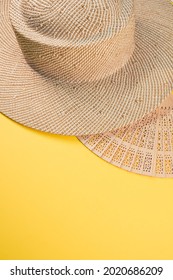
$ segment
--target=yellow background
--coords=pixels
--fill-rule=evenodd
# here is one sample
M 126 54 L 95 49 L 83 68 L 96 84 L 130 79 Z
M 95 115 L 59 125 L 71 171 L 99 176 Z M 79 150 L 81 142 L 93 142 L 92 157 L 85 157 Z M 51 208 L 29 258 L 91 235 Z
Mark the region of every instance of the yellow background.
M 4 116 L 0 114 L 0 239 L 0 259 L 173 259 L 173 179 L 163 179 L 151 178 L 133 174 L 110 165 L 93 154 L 78 141 L 75 137 L 57 136 L 39 132 L 20 125 L 10 120 Z

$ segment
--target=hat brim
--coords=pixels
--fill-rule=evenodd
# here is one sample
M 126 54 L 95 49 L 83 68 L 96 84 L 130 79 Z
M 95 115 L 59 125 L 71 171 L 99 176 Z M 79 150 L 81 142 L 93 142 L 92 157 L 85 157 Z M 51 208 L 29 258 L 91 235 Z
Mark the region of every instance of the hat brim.
M 111 76 L 95 82 L 83 82 L 76 86 L 67 83 L 54 80 L 41 75 L 32 69 L 27 63 L 24 57 L 17 41 L 9 19 L 9 8 L 10 0 L 1 0 L 0 5 L 1 23 L 0 30 L 0 112 L 12 119 L 27 126 L 43 131 L 57 134 L 74 135 L 81 135 L 101 133 L 122 127 L 135 122 L 142 118 L 151 111 L 155 110 L 170 93 L 173 88 L 173 7 L 169 1 L 165 0 L 135 0 L 136 26 L 135 36 L 136 46 L 133 55 L 127 64 L 120 70 Z
M 82 136 L 78 138 L 86 147 L 98 156 L 108 162 L 116 166 L 138 174 L 156 177 L 173 177 L 173 95 L 171 95 L 164 103 L 161 108 L 145 117 L 134 125 L 107 133 L 88 136 Z

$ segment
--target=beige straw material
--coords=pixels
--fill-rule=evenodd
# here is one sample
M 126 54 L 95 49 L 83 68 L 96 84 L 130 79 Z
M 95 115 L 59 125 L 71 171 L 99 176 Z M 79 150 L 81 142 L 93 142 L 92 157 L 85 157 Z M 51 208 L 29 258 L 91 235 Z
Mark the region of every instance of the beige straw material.
M 107 133 L 88 136 L 82 136 L 78 138 L 82 143 L 94 153 L 111 164 L 129 171 L 144 175 L 159 177 L 173 177 L 173 94 L 171 94 L 159 109 L 145 117 L 134 125 L 112 131 Z
M 57 1 L 45 0 L 0 0 L 0 112 L 20 123 L 39 130 L 58 134 L 75 135 L 95 134 L 113 130 L 136 122 L 150 112 L 156 109 L 170 93 L 173 87 L 173 8 L 169 0 L 120 0 L 116 1 L 112 0 L 61 0 Z

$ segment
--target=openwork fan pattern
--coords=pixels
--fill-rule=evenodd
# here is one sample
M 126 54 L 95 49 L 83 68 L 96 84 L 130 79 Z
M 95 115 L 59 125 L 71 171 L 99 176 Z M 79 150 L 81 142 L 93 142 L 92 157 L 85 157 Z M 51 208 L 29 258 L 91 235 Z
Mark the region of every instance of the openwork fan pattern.
M 88 148 L 97 155 L 115 166 L 140 174 L 159 177 L 173 177 L 173 96 L 170 96 L 164 104 L 156 111 L 145 117 L 134 125 L 125 127 L 108 133 L 79 137 L 79 140 Z

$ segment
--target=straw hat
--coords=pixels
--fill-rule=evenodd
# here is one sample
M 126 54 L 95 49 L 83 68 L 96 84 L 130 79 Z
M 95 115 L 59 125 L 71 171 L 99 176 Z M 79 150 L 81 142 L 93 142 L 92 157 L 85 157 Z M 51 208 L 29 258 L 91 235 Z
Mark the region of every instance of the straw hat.
M 20 123 L 33 128 L 53 133 L 70 135 L 95 134 L 113 130 L 134 123 L 158 107 L 170 93 L 173 87 L 173 8 L 169 0 L 57 0 L 0 0 L 0 112 Z

